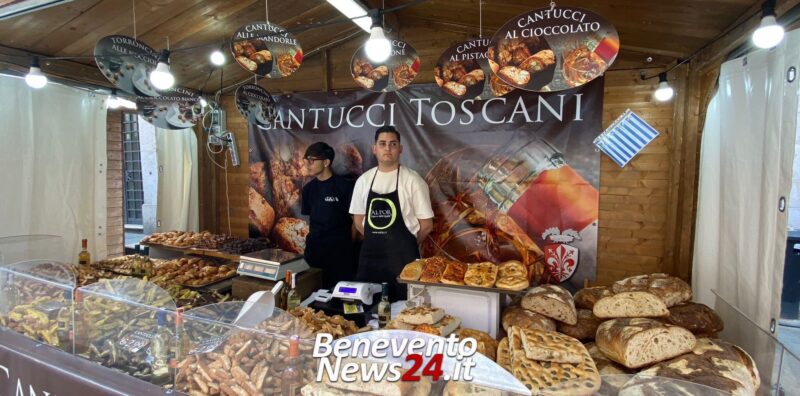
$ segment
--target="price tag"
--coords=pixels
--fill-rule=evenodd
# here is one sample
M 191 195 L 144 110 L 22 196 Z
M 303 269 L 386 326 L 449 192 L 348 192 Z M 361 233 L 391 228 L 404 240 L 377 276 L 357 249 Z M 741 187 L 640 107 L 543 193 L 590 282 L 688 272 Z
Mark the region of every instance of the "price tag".
M 352 314 L 363 313 L 364 309 L 362 304 L 354 303 L 344 303 L 344 313 L 347 314 Z
M 211 352 L 215 350 L 225 341 L 226 337 L 221 336 L 210 338 L 197 342 L 194 346 L 188 353 L 190 355 L 195 354 L 199 354 Z
M 118 342 L 118 346 L 131 353 L 136 353 L 149 344 L 152 339 L 154 335 L 151 333 L 142 332 L 137 330 L 127 334 L 121 338 Z

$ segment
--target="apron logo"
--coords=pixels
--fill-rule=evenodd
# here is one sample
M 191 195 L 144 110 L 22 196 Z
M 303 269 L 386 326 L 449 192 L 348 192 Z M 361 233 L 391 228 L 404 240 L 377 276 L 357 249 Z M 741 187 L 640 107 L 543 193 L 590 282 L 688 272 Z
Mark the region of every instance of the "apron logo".
M 367 221 L 371 228 L 378 230 L 385 230 L 392 226 L 396 219 L 396 208 L 394 204 L 391 200 L 383 198 L 373 198 L 370 202 L 368 210 L 369 214 L 367 217 Z M 373 219 L 390 219 L 387 225 L 381 227 L 377 226 L 373 223 Z M 384 202 L 388 205 L 388 209 L 377 209 L 373 210 L 373 205 L 377 202 Z

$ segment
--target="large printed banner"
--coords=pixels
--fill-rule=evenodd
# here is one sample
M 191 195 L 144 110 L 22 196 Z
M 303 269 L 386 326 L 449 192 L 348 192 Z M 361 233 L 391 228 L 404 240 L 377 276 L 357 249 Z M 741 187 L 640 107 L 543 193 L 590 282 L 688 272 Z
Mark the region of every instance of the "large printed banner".
M 271 236 L 285 249 L 302 252 L 307 225 L 300 213 L 301 187 L 307 182 L 302 159 L 306 146 L 317 141 L 324 141 L 335 148 L 334 172 L 354 178 L 377 164 L 372 152 L 375 129 L 388 122 L 400 130 L 403 150 L 401 163 L 414 169 L 427 181 L 435 214 L 434 230 L 422 246 L 423 256 L 440 255 L 466 262 L 519 260 L 529 267 L 534 282 L 567 283 L 575 288 L 582 287 L 584 279 L 594 279 L 596 270 L 599 158 L 591 141 L 601 132 L 603 82 L 602 78 L 578 88 L 554 93 L 535 93 L 515 91 L 505 96 L 486 100 L 459 100 L 444 93 L 435 84 L 413 85 L 404 90 L 390 93 L 374 93 L 361 90 L 343 93 L 309 93 L 277 97 L 277 118 L 270 124 L 250 126 L 250 230 L 252 236 Z

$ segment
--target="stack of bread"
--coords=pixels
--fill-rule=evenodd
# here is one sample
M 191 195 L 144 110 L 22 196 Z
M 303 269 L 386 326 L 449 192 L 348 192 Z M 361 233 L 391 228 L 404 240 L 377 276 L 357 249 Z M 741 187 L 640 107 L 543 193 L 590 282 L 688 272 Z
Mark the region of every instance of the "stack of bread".
M 504 289 L 518 291 L 528 288 L 530 284 L 528 271 L 524 264 L 515 260 L 504 262 L 499 265 L 489 262 L 470 263 L 466 264 L 448 259 L 440 256 L 436 256 L 417 260 L 406 265 L 399 276 L 401 280 L 412 281 L 418 281 L 428 283 L 439 283 L 453 285 L 463 285 L 486 288 L 494 287 Z
M 423 306 L 418 306 L 404 309 L 396 318 L 388 323 L 386 329 L 411 330 L 439 336 L 446 337 L 458 328 L 461 322 L 459 318 L 446 314 L 443 309 Z
M 529 385 L 532 380 L 513 363 L 514 339 L 521 334 L 538 334 L 556 331 L 586 343 L 585 347 L 598 373 L 603 375 L 640 373 L 622 388 L 631 394 L 647 394 L 658 391 L 659 384 L 644 378 L 654 375 L 698 383 L 740 395 L 753 395 L 760 385 L 759 375 L 752 358 L 740 348 L 714 338 L 723 328 L 723 321 L 713 310 L 704 305 L 691 302 L 691 288 L 683 280 L 664 274 L 650 274 L 632 277 L 616 282 L 612 287 L 589 287 L 578 291 L 573 298 L 567 290 L 553 285 L 540 286 L 529 290 L 519 306 L 511 306 L 503 312 L 502 323 L 509 337 L 501 341 L 498 351 L 498 363 L 503 364 L 522 381 Z M 523 349 L 528 350 L 523 341 Z

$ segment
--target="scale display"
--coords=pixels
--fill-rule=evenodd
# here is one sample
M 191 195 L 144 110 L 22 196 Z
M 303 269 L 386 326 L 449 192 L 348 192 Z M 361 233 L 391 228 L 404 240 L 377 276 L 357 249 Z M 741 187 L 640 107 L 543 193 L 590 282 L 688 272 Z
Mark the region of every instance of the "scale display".
M 240 275 L 250 276 L 275 281 L 282 280 L 285 276 L 287 270 L 297 274 L 310 268 L 302 255 L 288 252 L 278 249 L 265 249 L 260 251 L 246 254 L 240 256 L 240 262 L 237 271 Z

